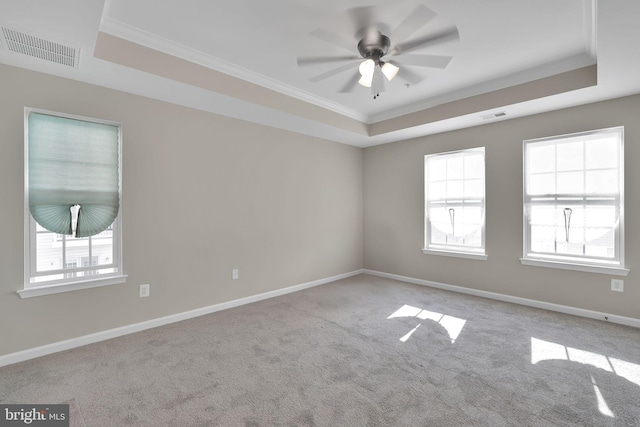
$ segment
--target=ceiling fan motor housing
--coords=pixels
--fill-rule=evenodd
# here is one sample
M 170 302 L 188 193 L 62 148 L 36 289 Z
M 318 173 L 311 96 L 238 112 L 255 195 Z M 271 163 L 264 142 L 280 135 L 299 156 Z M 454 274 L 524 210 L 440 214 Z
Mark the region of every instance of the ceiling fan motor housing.
M 379 32 L 377 32 L 377 37 L 365 37 L 358 42 L 358 50 L 361 56 L 366 59 L 373 59 L 378 64 L 381 57 L 387 54 L 390 46 L 390 40 L 387 36 L 383 35 Z

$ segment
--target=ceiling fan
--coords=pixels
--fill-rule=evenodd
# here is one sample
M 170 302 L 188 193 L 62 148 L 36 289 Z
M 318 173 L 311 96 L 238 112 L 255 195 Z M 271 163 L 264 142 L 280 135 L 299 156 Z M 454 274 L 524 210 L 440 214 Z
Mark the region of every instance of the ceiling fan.
M 355 28 L 357 44 L 330 31 L 318 29 L 309 34 L 315 38 L 351 51 L 356 47 L 359 55 L 345 55 L 321 57 L 298 57 L 297 62 L 299 67 L 328 63 L 349 61 L 339 67 L 322 73 L 311 78 L 312 82 L 318 82 L 355 68 L 356 64 L 360 63 L 353 75 L 339 92 L 351 92 L 358 84 L 371 88 L 371 92 L 375 100 L 384 90 L 384 80 L 392 81 L 397 75 L 409 84 L 414 85 L 425 79 L 405 66 L 413 66 L 445 69 L 451 61 L 452 56 L 432 55 L 409 52 L 442 43 L 460 40 L 456 26 L 412 40 L 408 39 L 438 15 L 435 11 L 423 5 L 418 5 L 392 32 L 393 41 L 379 30 L 383 25 L 377 24 L 372 7 L 364 7 L 347 9 Z

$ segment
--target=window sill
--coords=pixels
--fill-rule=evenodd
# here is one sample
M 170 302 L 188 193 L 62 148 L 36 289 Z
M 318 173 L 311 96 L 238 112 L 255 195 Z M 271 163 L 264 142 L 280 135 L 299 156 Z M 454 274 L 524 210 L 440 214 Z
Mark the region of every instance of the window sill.
M 521 264 L 531 266 L 561 269 L 586 272 L 619 276 L 627 276 L 630 270 L 625 268 L 612 266 L 602 266 L 574 263 L 526 258 L 520 258 Z
M 60 293 L 111 285 L 117 284 L 121 284 L 126 282 L 127 275 L 116 275 L 97 279 L 92 279 L 80 282 L 74 282 L 51 285 L 35 286 L 19 290 L 17 292 L 21 299 Z
M 481 260 L 487 260 L 488 255 L 479 253 L 469 252 L 461 252 L 440 250 L 432 249 L 428 249 L 426 248 L 421 251 L 425 254 L 433 255 L 454 257 L 466 259 Z

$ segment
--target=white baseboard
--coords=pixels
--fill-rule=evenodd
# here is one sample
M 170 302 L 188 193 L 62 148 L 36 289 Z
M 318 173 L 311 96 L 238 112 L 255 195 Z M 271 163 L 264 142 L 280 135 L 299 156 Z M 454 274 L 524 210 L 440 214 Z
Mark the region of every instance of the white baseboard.
M 32 359 L 54 353 L 71 349 L 90 344 L 149 329 L 216 312 L 299 291 L 339 280 L 361 274 L 365 270 L 356 270 L 350 272 L 297 285 L 217 304 L 210 306 L 146 321 L 83 336 L 38 347 L 0 356 L 0 367 Z
M 466 294 L 512 303 L 564 313 L 582 317 L 596 319 L 629 326 L 640 328 L 640 319 L 633 318 L 589 310 L 574 307 L 551 303 L 492 292 L 452 285 L 420 279 L 403 276 L 366 269 L 362 270 L 366 274 L 392 279 L 404 282 Z

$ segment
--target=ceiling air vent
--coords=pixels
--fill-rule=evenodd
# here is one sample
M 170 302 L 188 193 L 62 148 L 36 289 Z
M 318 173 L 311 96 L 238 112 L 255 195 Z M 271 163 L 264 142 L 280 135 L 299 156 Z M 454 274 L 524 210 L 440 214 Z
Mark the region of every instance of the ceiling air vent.
M 76 68 L 78 64 L 79 54 L 79 49 L 74 47 L 42 38 L 2 26 L 2 36 L 4 43 L 8 50 L 14 52 L 47 61 L 67 66 Z
M 507 115 L 507 113 L 503 111 L 500 111 L 502 112 L 493 113 L 481 116 L 482 119 L 485 120 L 489 120 L 498 118 L 503 117 Z

